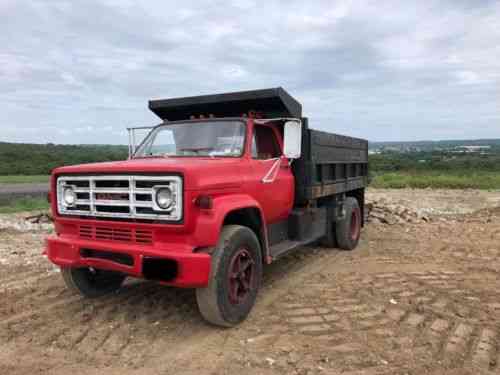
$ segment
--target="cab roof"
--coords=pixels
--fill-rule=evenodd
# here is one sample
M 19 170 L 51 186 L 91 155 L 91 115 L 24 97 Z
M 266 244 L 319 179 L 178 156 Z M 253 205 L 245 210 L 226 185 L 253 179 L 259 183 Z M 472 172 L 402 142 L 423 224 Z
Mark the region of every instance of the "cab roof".
M 153 100 L 149 100 L 149 109 L 162 119 L 168 121 L 174 121 L 190 119 L 192 115 L 197 117 L 201 115 L 208 117 L 212 115 L 215 117 L 239 117 L 252 111 L 262 114 L 263 117 L 287 117 L 302 118 L 302 107 L 300 103 L 289 94 L 281 87 L 273 88 L 208 95 L 177 98 Z

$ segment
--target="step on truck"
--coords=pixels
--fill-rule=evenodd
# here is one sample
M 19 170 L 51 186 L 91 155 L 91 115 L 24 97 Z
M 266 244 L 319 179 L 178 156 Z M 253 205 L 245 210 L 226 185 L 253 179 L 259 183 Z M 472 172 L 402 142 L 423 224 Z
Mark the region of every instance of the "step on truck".
M 310 129 L 308 119 L 302 116 L 302 105 L 281 88 L 149 101 L 149 107 L 163 121 L 150 129 L 146 137 L 136 146 L 136 128 L 129 128 L 130 154 L 128 160 L 60 167 L 52 172 L 50 199 L 56 233 L 48 237 L 45 253 L 52 262 L 59 266 L 65 285 L 87 297 L 97 297 L 119 289 L 126 277 L 142 278 L 170 286 L 194 289 L 201 314 L 208 322 L 221 326 L 233 326 L 243 321 L 251 311 L 261 285 L 263 267 L 304 245 L 319 243 L 327 247 L 351 250 L 357 246 L 364 221 L 365 188 L 368 180 L 368 141 Z

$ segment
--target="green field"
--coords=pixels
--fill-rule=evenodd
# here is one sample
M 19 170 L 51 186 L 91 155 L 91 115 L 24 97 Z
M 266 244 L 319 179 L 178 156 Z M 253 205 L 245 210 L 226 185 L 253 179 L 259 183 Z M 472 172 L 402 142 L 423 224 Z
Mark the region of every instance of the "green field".
M 28 211 L 45 210 L 49 210 L 49 204 L 46 199 L 42 198 L 23 198 L 11 202 L 7 205 L 0 205 L 0 214 L 21 212 Z
M 47 175 L 0 175 L 0 184 L 5 183 L 5 184 L 28 183 L 44 183 L 49 181 L 49 176 Z
M 495 190 L 500 189 L 500 172 L 484 172 L 463 171 L 459 173 L 451 171 L 419 171 L 417 172 L 395 172 L 381 173 L 374 172 L 372 182 L 370 186 L 376 188 L 423 188 L 446 189 L 480 189 Z

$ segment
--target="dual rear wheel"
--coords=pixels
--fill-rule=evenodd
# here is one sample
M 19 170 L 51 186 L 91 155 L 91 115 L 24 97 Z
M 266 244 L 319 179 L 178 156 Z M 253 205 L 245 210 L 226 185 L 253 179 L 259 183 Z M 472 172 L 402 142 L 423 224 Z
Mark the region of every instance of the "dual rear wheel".
M 352 250 L 357 247 L 361 233 L 362 215 L 358 201 L 353 197 L 347 197 L 344 202 L 344 208 L 345 214 L 343 219 L 333 222 L 322 242 L 325 247 L 337 247 L 344 250 Z

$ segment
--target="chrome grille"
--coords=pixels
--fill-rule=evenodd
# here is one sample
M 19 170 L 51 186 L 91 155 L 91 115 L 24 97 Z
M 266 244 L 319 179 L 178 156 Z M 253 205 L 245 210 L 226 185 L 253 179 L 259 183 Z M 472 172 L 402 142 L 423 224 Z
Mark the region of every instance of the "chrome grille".
M 159 219 L 176 221 L 182 219 L 182 179 L 178 176 L 114 176 L 60 176 L 57 183 L 58 209 L 60 214 L 97 217 Z M 168 186 L 171 190 L 174 203 L 171 208 L 162 210 L 154 202 L 153 190 L 154 186 Z M 76 200 L 74 204 L 69 206 L 63 202 L 63 191 L 70 186 L 76 194 Z

